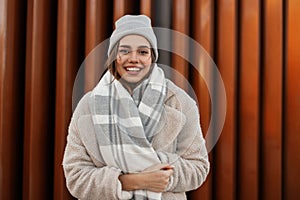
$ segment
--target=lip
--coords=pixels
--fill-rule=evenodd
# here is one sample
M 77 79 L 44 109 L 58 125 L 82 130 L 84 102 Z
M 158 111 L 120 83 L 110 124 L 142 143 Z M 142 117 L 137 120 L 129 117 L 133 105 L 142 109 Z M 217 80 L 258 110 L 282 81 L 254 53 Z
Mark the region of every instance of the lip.
M 129 66 L 125 66 L 123 67 L 127 74 L 134 75 L 138 75 L 136 74 L 140 73 L 143 68 L 144 67 L 132 65 L 127 65 Z

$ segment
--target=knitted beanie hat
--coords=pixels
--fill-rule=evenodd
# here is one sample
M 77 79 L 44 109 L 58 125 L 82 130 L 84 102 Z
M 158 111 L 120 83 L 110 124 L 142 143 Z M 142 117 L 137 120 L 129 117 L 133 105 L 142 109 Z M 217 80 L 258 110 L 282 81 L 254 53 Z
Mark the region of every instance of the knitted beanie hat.
M 115 29 L 112 34 L 110 38 L 110 42 L 108 50 L 108 56 L 109 56 L 113 48 L 120 39 L 127 35 L 139 35 L 145 37 L 149 42 L 154 51 L 155 57 L 155 62 L 157 61 L 158 57 L 157 43 L 157 39 L 153 31 L 150 18 L 144 15 L 126 15 L 118 19 L 115 23 Z

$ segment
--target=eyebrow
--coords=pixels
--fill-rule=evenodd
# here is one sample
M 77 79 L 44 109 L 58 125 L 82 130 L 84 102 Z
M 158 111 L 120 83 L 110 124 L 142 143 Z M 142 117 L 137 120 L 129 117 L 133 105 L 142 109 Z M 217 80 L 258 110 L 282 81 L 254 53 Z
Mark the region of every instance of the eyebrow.
M 131 46 L 129 45 L 120 45 L 119 47 L 127 48 L 131 49 Z M 140 45 L 142 46 L 138 46 L 138 48 L 151 48 L 149 46 L 145 45 Z

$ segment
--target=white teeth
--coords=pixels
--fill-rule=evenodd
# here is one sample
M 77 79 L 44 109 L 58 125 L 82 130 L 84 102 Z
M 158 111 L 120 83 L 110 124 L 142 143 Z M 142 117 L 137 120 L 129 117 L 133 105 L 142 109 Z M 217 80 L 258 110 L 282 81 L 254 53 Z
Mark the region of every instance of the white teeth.
M 140 68 L 126 68 L 126 70 L 131 71 L 140 71 Z

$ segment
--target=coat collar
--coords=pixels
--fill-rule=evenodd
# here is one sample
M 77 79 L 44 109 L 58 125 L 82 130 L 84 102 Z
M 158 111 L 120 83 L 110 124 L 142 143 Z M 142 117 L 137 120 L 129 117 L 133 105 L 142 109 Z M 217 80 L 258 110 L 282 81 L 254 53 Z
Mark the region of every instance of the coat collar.
M 172 144 L 182 129 L 184 125 L 186 122 L 186 117 L 179 111 L 171 107 L 166 105 L 164 108 L 164 112 L 162 114 L 160 121 L 158 125 L 158 131 L 156 135 L 154 137 L 152 141 L 152 145 L 154 149 L 158 151 L 166 149 L 170 144 Z

